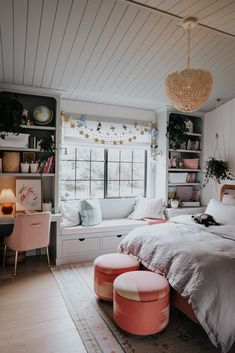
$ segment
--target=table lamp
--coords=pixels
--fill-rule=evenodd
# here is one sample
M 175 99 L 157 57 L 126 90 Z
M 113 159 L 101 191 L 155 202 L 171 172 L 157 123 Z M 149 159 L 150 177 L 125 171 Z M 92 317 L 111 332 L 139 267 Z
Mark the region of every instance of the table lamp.
M 0 204 L 2 204 L 2 212 L 4 215 L 8 215 L 12 214 L 14 207 L 13 207 L 16 200 L 15 196 L 12 190 L 10 189 L 2 189 L 2 190 L 0 194 Z

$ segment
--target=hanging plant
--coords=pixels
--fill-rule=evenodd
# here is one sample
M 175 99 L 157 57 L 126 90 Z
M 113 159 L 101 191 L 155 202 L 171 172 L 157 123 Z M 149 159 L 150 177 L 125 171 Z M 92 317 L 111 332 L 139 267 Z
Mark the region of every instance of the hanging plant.
M 205 170 L 204 174 L 205 178 L 205 183 L 206 185 L 209 181 L 211 179 L 220 184 L 222 180 L 232 180 L 232 176 L 230 167 L 228 162 L 224 161 L 220 159 L 216 159 L 215 157 L 210 157 L 208 161 L 205 162 Z
M 166 136 L 168 137 L 169 141 L 169 147 L 172 149 L 180 149 L 182 144 L 186 142 L 188 138 L 187 132 L 189 132 L 187 128 L 185 123 L 187 119 L 182 119 L 182 115 L 176 114 L 171 114 L 170 117 L 167 128 L 167 131 Z
M 23 105 L 19 102 L 16 100 L 9 97 L 0 96 L 0 131 L 1 133 L 0 138 L 4 139 L 8 132 L 11 132 L 17 134 L 22 131 L 21 130 L 20 126 L 23 109 Z

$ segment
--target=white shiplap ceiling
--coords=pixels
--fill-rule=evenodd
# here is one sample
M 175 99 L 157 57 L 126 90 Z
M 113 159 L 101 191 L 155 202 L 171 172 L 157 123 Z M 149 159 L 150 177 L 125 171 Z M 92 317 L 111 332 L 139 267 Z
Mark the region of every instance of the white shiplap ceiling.
M 192 32 L 192 67 L 208 68 L 213 74 L 214 78 L 213 92 L 203 110 L 207 111 L 216 107 L 216 98 L 221 98 L 225 101 L 235 97 L 235 0 L 139 0 L 139 5 L 131 1 L 113 0 L 0 0 L 0 82 L 63 90 L 63 97 L 69 99 L 144 108 L 153 110 L 169 103 L 164 91 L 164 80 L 169 73 L 186 67 L 186 33 L 179 25 L 180 19 L 154 11 L 153 7 L 180 17 L 193 15 L 198 17 L 200 23 L 230 34 L 229 36 L 198 25 Z M 153 8 L 141 8 L 141 3 Z

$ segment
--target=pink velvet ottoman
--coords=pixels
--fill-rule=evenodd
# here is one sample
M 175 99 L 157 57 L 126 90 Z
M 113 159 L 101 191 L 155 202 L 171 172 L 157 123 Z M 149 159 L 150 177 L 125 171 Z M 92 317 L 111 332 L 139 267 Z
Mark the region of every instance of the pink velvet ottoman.
M 128 333 L 139 335 L 147 335 L 157 333 L 163 330 L 166 326 L 169 320 L 169 300 L 170 286 L 165 278 L 153 272 L 141 271 L 135 271 L 122 274 L 116 278 L 113 284 L 114 292 L 114 303 L 113 308 L 114 320 L 118 326 Z
M 96 295 L 100 298 L 104 300 L 111 301 L 113 300 L 113 282 L 117 276 L 126 272 L 130 271 L 134 271 L 139 269 L 139 261 L 129 255 L 115 253 L 111 254 L 108 254 L 100 256 L 94 260 L 94 288 Z

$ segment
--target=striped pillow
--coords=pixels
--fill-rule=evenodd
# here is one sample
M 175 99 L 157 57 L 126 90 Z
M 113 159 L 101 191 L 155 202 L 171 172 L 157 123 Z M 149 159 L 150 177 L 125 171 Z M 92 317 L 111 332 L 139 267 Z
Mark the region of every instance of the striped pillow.
M 82 224 L 83 226 L 87 227 L 92 226 L 98 224 L 102 221 L 102 217 L 101 213 L 100 204 L 99 200 L 95 199 L 93 200 L 81 200 L 80 205 L 80 213 Z

